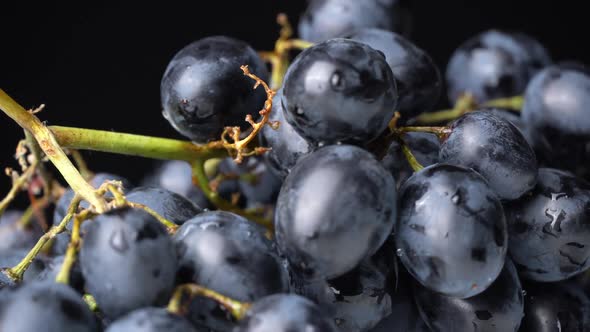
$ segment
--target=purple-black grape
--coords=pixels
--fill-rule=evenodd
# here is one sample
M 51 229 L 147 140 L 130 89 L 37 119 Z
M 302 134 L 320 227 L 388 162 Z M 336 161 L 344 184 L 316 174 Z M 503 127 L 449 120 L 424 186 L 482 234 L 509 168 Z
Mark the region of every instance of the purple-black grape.
M 246 177 L 233 180 L 237 188 L 237 192 L 244 201 L 245 206 L 252 208 L 273 205 L 276 201 L 283 180 L 273 173 L 263 159 L 263 158 L 252 156 L 240 164 L 236 163 L 232 158 L 227 158 L 222 161 L 219 166 L 219 172 L 227 174 L 232 174 L 239 177 Z M 218 189 L 222 198 L 224 188 L 222 187 L 224 180 Z M 226 199 L 232 199 L 229 194 Z
M 466 299 L 454 298 L 435 293 L 419 286 L 414 289 L 415 298 L 421 314 L 423 318 L 433 332 L 462 331 L 517 332 L 524 315 L 524 307 L 523 290 L 516 269 L 511 261 L 507 259 L 506 264 L 501 273 L 488 289 L 477 295 Z
M 40 272 L 36 279 L 37 281 L 55 282 L 58 275 L 63 265 L 65 257 L 64 255 L 49 258 L 45 265 L 45 269 Z M 76 260 L 72 266 L 70 270 L 70 274 L 68 282 L 68 285 L 77 291 L 82 294 L 84 293 L 84 279 L 82 275 L 81 268 L 78 260 Z
M 396 284 L 395 267 L 395 253 L 392 240 L 388 240 L 375 255 L 362 261 L 359 265 L 351 271 L 335 279 L 327 280 L 306 280 L 302 276 L 292 275 L 292 288 L 295 293 L 304 296 L 318 304 L 323 311 L 332 318 L 339 330 L 351 332 L 366 331 L 375 326 L 383 319 L 391 313 L 392 307 L 392 297 L 390 293 L 392 286 Z
M 99 331 L 96 320 L 86 304 L 76 292 L 68 286 L 60 283 L 44 282 L 42 283 L 30 283 L 14 291 L 5 301 L 4 305 L 0 304 L 0 331 L 21 332 L 41 331 L 46 332 L 90 332 Z
M 302 15 L 298 27 L 299 36 L 303 39 L 314 42 L 319 42 L 338 37 L 342 37 L 345 33 L 362 28 L 377 28 L 409 34 L 410 26 L 410 18 L 409 13 L 400 0 L 312 0 L 308 5 L 306 10 Z
M 404 133 L 404 141 L 409 147 L 417 161 L 424 167 L 432 165 L 439 162 L 439 156 L 440 142 L 435 135 L 429 133 L 415 132 Z M 402 185 L 405 180 L 411 176 L 414 172 L 407 159 L 403 153 L 401 144 L 397 141 L 393 141 L 389 147 L 387 153 L 381 161 L 382 165 L 392 174 L 397 181 L 398 187 Z
M 584 181 L 575 177 L 571 173 L 555 169 L 545 168 L 540 168 L 538 183 L 530 194 L 505 205 L 509 234 L 509 252 L 523 278 L 539 281 L 550 282 L 565 280 L 590 268 L 590 185 Z
M 275 214 L 275 233 L 278 246 L 289 262 L 291 267 L 309 279 L 324 278 L 335 278 L 351 270 L 365 258 L 375 253 L 391 233 L 396 216 L 396 199 L 395 180 L 370 153 L 358 147 L 346 145 L 334 145 L 321 148 L 300 160 L 287 177 L 280 191 Z
M 443 141 L 441 145 L 439 155 L 441 162 L 459 165 L 471 168 L 480 173 L 488 182 L 490 186 L 502 200 L 511 200 L 516 199 L 533 189 L 537 180 L 538 167 L 535 153 L 519 130 L 511 123 L 486 111 L 477 111 L 464 114 L 449 125 L 450 132 Z
M 348 39 L 337 38 L 329 40 L 313 46 L 305 50 L 296 57 L 285 76 L 281 101 L 285 118 L 301 136 L 313 145 L 332 144 L 336 142 L 362 144 L 374 139 L 384 131 L 392 117 L 397 103 L 398 96 L 393 75 L 382 53 L 365 44 Z
M 162 188 L 152 187 L 138 187 L 129 192 L 126 196 L 127 201 L 142 204 L 153 210 L 161 216 L 178 225 L 182 224 L 187 220 L 202 212 L 201 208 L 183 196 Z
M 427 289 L 449 296 L 465 298 L 481 293 L 497 278 L 504 264 L 508 243 L 505 217 L 502 206 L 495 193 L 481 175 L 471 169 L 448 164 L 434 164 L 416 173 L 406 181 L 400 190 L 400 214 L 395 229 L 397 251 L 401 261 L 413 277 Z
M 412 288 L 413 278 L 407 272 L 403 270 L 398 271 L 398 276 L 395 283 L 392 284 L 394 289 L 390 292 L 392 301 L 392 313 L 381 321 L 375 328 L 370 330 L 370 332 L 429 332 L 431 331 L 421 317 L 415 303 Z
M 574 64 L 548 66 L 536 75 L 531 81 L 526 90 L 524 107 L 522 111 L 522 117 L 525 123 L 532 133 L 535 149 L 544 165 L 557 168 L 569 170 L 587 178 L 590 173 L 590 169 L 587 165 L 590 160 L 590 150 L 587 144 L 590 138 L 590 113 L 587 106 L 590 102 L 590 71 L 582 66 Z
M 254 302 L 244 318 L 240 322 L 233 332 L 267 332 L 271 331 L 276 332 L 307 331 L 336 332 L 338 330 L 327 316 L 324 315 L 316 304 L 305 298 L 294 294 L 277 294 L 265 297 Z
M 561 282 L 563 283 L 542 284 L 530 283 L 524 285 L 526 291 L 525 302 L 525 315 L 519 332 L 575 332 L 590 331 L 590 299 L 578 285 L 570 282 Z
M 43 233 L 41 229 L 33 218 L 28 225 L 24 226 L 19 224 L 19 221 L 23 214 L 21 211 L 13 210 L 6 210 L 0 216 L 0 254 L 8 251 L 22 249 L 31 249 L 37 242 Z
M 396 110 L 400 112 L 403 121 L 416 116 L 423 112 L 428 111 L 438 102 L 442 89 L 442 81 L 440 73 L 430 56 L 424 51 L 405 38 L 393 32 L 377 29 L 362 29 L 353 32 L 346 37 L 366 44 L 384 54 L 387 62 L 392 70 L 396 83 L 399 97 Z
M 153 217 L 142 210 L 122 209 L 103 214 L 87 222 L 89 226 L 80 251 L 80 263 L 88 292 L 94 296 L 98 305 L 107 318 L 114 319 L 140 307 L 165 304 L 174 286 L 177 261 L 174 245 L 163 226 Z
M 105 331 L 106 332 L 191 332 L 204 332 L 207 330 L 196 329 L 183 317 L 170 313 L 165 308 L 147 307 L 133 311 L 111 323 Z
M 260 133 L 260 145 L 264 147 L 269 147 L 272 149 L 265 153 L 264 157 L 271 170 L 282 178 L 285 178 L 301 157 L 312 151 L 312 146 L 303 138 L 299 134 L 285 119 L 281 102 L 282 93 L 282 89 L 278 91 L 273 100 L 273 107 L 268 121 L 278 121 L 280 124 L 278 129 L 273 129 L 269 126 L 264 126 Z
M 477 102 L 484 102 L 491 99 L 516 96 L 523 93 L 529 81 L 537 71 L 551 64 L 551 59 L 548 53 L 539 42 L 527 35 L 520 33 L 511 33 L 494 30 L 488 30 L 477 35 L 466 41 L 455 50 L 448 64 L 446 72 L 446 80 L 449 100 L 453 103 L 462 93 L 471 93 L 475 98 Z
M 250 302 L 271 294 L 288 292 L 288 275 L 278 256 L 273 242 L 266 238 L 264 229 L 240 216 L 225 211 L 212 211 L 203 213 L 189 220 L 179 228 L 174 237 L 179 257 L 179 277 L 181 282 L 193 282 L 216 291 L 237 300 Z M 218 305 L 209 300 L 197 299 L 191 307 L 190 319 L 195 323 L 220 331 L 228 331 L 231 327 L 230 321 L 217 318 L 216 312 L 220 312 Z
M 263 89 L 252 90 L 254 82 L 243 74 L 239 66 L 248 65 L 251 72 L 266 81 L 268 77 L 266 66 L 254 50 L 245 42 L 225 36 L 213 36 L 198 40 L 186 46 L 175 55 L 168 65 L 161 82 L 160 89 L 163 115 L 178 132 L 196 142 L 205 142 L 219 138 L 225 126 L 239 126 L 245 129 L 250 125 L 244 120 L 247 114 L 256 117 L 264 105 L 266 97 Z
M 213 207 L 202 191 L 198 187 L 193 184 L 192 177 L 192 171 L 189 163 L 183 161 L 173 160 L 160 163 L 153 173 L 147 176 L 142 182 L 142 186 L 151 187 L 159 187 L 170 191 L 185 197 L 203 209 L 212 209 Z

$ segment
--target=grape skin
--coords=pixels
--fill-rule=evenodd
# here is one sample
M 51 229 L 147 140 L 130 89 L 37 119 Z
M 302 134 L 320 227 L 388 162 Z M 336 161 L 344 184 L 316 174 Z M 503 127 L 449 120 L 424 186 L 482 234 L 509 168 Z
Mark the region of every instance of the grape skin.
M 516 269 L 511 261 L 507 259 L 506 264 L 500 275 L 486 291 L 470 298 L 464 299 L 449 297 L 432 292 L 422 287 L 416 286 L 414 293 L 421 315 L 433 332 L 456 331 L 490 331 L 517 332 L 524 314 L 524 305 L 523 290 Z
M 233 332 L 258 332 L 275 331 L 279 332 L 296 331 L 311 331 L 334 332 L 338 331 L 331 321 L 326 317 L 314 303 L 301 296 L 290 294 L 276 294 L 261 299 L 253 303 L 246 315 L 239 323 Z
M 266 96 L 263 89 L 252 90 L 253 81 L 244 75 L 240 69 L 241 65 L 248 65 L 251 72 L 266 81 L 269 77 L 265 65 L 255 51 L 245 42 L 226 36 L 213 36 L 201 39 L 186 46 L 175 55 L 168 65 L 161 81 L 160 89 L 163 115 L 178 132 L 196 142 L 202 143 L 219 138 L 225 126 L 239 126 L 244 130 L 249 125 L 244 120 L 248 113 L 255 117 L 263 106 Z
M 568 172 L 549 168 L 540 168 L 539 173 L 539 180 L 535 188 L 531 193 L 516 201 L 506 204 L 505 208 L 510 240 L 509 249 L 510 254 L 520 271 L 522 277 L 536 281 L 553 282 L 567 279 L 584 271 L 590 267 L 590 212 L 590 184 L 577 178 Z
M 402 36 L 393 32 L 379 29 L 361 29 L 351 33 L 345 37 L 364 43 L 383 53 L 396 81 L 399 99 L 396 110 L 400 112 L 402 122 L 429 110 L 436 104 L 442 91 L 442 81 L 440 73 L 430 56 L 424 51 Z
M 529 81 L 537 71 L 551 64 L 551 59 L 548 53 L 539 42 L 522 33 L 509 33 L 497 30 L 487 30 L 469 39 L 456 49 L 449 61 L 445 75 L 446 79 L 449 100 L 452 104 L 464 93 L 471 93 L 477 102 L 482 103 L 491 99 L 516 96 L 523 93 Z
M 332 38 L 341 37 L 345 34 L 351 31 L 362 28 L 376 28 L 405 33 L 409 33 L 409 14 L 398 0 L 312 0 L 303 14 L 298 25 L 298 30 L 300 38 L 313 42 L 321 42 Z
M 365 258 L 375 253 L 391 232 L 396 216 L 396 199 L 395 182 L 392 177 L 369 152 L 357 147 L 346 145 L 335 145 L 322 148 L 301 159 L 286 179 L 279 195 L 275 215 L 275 237 L 280 250 L 290 262 L 290 267 L 303 274 L 309 279 L 322 278 L 335 278 L 351 270 Z
M 363 144 L 374 139 L 384 131 L 393 115 L 398 97 L 394 78 L 391 70 L 385 60 L 383 54 L 362 43 L 347 39 L 340 38 L 329 40 L 306 49 L 295 58 L 285 76 L 281 101 L 285 118 L 301 136 L 313 145 L 340 143 Z
M 165 228 L 152 216 L 141 210 L 122 209 L 103 214 L 88 222 L 89 226 L 80 250 L 80 263 L 88 292 L 94 296 L 102 312 L 109 318 L 117 318 L 135 309 L 146 306 L 163 304 L 169 297 L 173 289 L 177 264 L 176 253 L 171 239 L 167 234 Z
M 537 181 L 538 167 L 535 153 L 519 130 L 509 122 L 488 112 L 476 111 L 464 114 L 449 125 L 450 132 L 444 139 L 440 148 L 439 157 L 442 162 L 459 165 L 472 168 L 481 174 L 488 182 L 491 188 L 495 190 L 499 197 L 504 200 L 511 200 L 516 199 L 533 189 Z
M 434 164 L 416 173 L 406 181 L 400 190 L 400 215 L 395 228 L 395 238 L 401 262 L 415 279 L 428 289 L 449 296 L 465 298 L 481 293 L 495 280 L 504 265 L 508 242 L 506 224 L 502 205 L 483 177 L 472 169 L 446 164 Z

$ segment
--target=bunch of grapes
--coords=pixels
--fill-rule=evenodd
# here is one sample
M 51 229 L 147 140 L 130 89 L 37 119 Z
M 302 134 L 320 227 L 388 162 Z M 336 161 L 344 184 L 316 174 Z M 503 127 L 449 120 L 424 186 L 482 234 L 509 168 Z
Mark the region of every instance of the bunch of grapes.
M 298 39 L 284 14 L 277 15 L 281 31 L 273 51 L 256 52 L 247 42 L 228 36 L 209 36 L 185 46 L 169 61 L 160 85 L 163 118 L 188 141 L 70 127 L 48 126 L 35 115 L 43 109 L 26 110 L 0 89 L 0 108 L 26 131 L 16 150 L 17 169 L 6 169 L 14 184 L 0 204 L 0 331 L 98 331 L 115 332 L 170 331 L 298 332 L 541 331 L 590 331 L 590 183 L 590 71 L 577 62 L 554 63 L 545 48 L 532 36 L 490 29 L 476 35 L 456 48 L 443 74 L 425 51 L 412 42 L 410 13 L 396 0 L 312 0 L 298 23 Z M 116 174 L 92 172 L 78 150 L 93 150 L 167 160 L 137 185 Z M 7 208 L 20 191 L 27 194 L 31 204 L 24 212 Z M 453 107 L 447 110 L 433 110 L 445 93 Z

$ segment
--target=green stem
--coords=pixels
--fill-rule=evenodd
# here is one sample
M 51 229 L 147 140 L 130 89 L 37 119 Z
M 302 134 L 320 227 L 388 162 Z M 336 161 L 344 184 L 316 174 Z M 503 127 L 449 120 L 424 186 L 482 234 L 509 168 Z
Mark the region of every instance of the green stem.
M 88 294 L 84 294 L 86 295 L 83 295 L 83 299 L 86 303 L 91 311 L 95 312 L 99 310 L 97 303 L 95 299 L 92 295 Z
M 43 187 L 44 195 L 48 196 L 51 192 L 51 186 L 53 182 L 52 176 L 47 170 L 43 162 L 42 151 L 37 142 L 33 136 L 28 130 L 24 130 L 26 140 L 31 151 L 34 155 L 35 159 L 39 161 L 37 168 L 39 174 L 43 180 Z
M 9 269 L 3 271 L 7 276 L 16 282 L 20 282 L 25 272 L 38 254 L 42 250 L 46 243 L 54 238 L 58 234 L 64 231 L 68 222 L 72 218 L 76 211 L 80 202 L 81 198 L 77 193 L 72 200 L 66 214 L 59 224 L 52 227 L 41 237 L 35 245 L 17 265 Z
M 482 104 L 482 107 L 492 107 L 512 109 L 512 110 L 519 111 L 523 109 L 524 103 L 524 96 L 513 96 L 515 97 L 502 98 L 491 100 L 486 102 Z
M 84 217 L 79 215 L 75 215 L 73 221 L 73 226 L 70 241 L 68 245 L 63 263 L 55 281 L 59 283 L 69 284 L 70 276 L 70 272 L 75 262 L 81 240 L 80 233 L 80 226 L 82 222 Z
M 26 171 L 17 178 L 12 185 L 12 186 L 5 198 L 0 201 L 0 214 L 1 216 L 10 203 L 13 201 L 17 194 L 34 173 L 39 162 L 39 161 L 35 160 L 26 170 Z
M 400 136 L 405 133 L 412 132 L 417 132 L 430 133 L 436 135 L 440 140 L 450 134 L 451 129 L 447 127 L 439 127 L 417 126 L 406 126 L 404 127 L 400 127 L 393 130 L 396 135 Z
M 402 151 L 409 164 L 413 170 L 414 172 L 418 172 L 424 168 L 415 157 L 411 151 L 409 147 L 403 139 L 403 138 L 399 137 L 398 139 L 400 140 L 401 144 Z
M 31 133 L 45 154 L 56 167 L 73 190 L 94 206 L 99 213 L 106 211 L 106 202 L 103 198 L 96 194 L 93 187 L 87 182 L 83 178 L 62 149 L 49 129 L 34 115 L 26 110 L 9 96 L 4 91 L 0 89 L 0 108 L 20 126 Z
M 207 145 L 200 145 L 187 141 L 156 137 L 89 129 L 57 126 L 50 126 L 49 128 L 53 133 L 58 143 L 65 148 L 71 148 L 81 150 L 89 150 L 113 153 L 159 159 L 193 161 L 199 158 L 207 159 L 211 158 L 228 156 L 228 151 Z
M 196 159 L 192 164 L 194 180 L 204 194 L 214 205 L 220 209 L 238 214 L 261 225 L 270 230 L 273 230 L 273 225 L 272 220 L 265 218 L 260 215 L 248 210 L 243 210 L 228 202 L 219 196 L 217 192 L 211 190 L 209 184 L 209 180 L 206 175 L 204 167 L 204 161 L 200 159 Z
M 239 320 L 243 318 L 251 306 L 250 303 L 241 302 L 232 299 L 219 293 L 195 284 L 184 284 L 177 287 L 172 296 L 167 308 L 168 311 L 175 314 L 182 314 L 185 310 L 182 304 L 183 300 L 183 295 L 187 294 L 190 300 L 197 296 L 202 296 L 213 300 L 226 308 L 231 313 L 233 317 Z
M 169 234 L 174 234 L 178 228 L 179 226 L 165 218 L 152 209 L 143 204 L 131 202 L 126 202 L 127 205 L 132 208 L 138 209 L 142 209 L 155 218 L 166 227 Z

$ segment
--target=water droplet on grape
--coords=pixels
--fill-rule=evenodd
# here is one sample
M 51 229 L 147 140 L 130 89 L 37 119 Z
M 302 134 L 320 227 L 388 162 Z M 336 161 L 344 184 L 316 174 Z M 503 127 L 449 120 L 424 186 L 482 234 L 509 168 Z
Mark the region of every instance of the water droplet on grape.
M 111 236 L 109 242 L 110 246 L 114 249 L 119 252 L 123 252 L 127 250 L 129 246 L 125 237 L 125 235 L 122 230 L 116 230 Z
M 202 230 L 206 230 L 210 228 L 219 228 L 220 226 L 220 224 L 219 223 L 215 221 L 210 221 L 212 222 L 205 222 L 201 224 L 199 224 L 199 226 Z
M 403 250 L 404 249 L 399 248 L 401 249 L 397 249 L 396 251 L 396 255 L 399 257 L 402 257 L 404 255 Z

